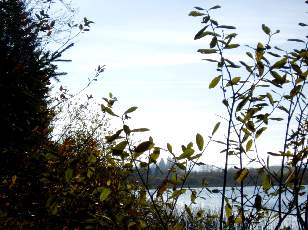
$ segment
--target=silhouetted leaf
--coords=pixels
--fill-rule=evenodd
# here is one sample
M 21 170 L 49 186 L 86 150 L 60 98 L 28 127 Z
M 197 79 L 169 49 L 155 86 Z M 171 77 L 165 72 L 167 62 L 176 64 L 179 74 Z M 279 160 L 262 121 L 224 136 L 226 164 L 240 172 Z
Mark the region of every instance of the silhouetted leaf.
M 144 132 L 151 131 L 147 128 L 137 128 L 139 129 L 134 129 L 130 131 L 132 132 Z
M 258 138 L 267 128 L 268 127 L 263 127 L 259 129 L 256 131 L 256 138 Z
M 269 27 L 264 24 L 262 24 L 262 29 L 265 34 L 269 35 L 271 31 Z
M 138 153 L 142 153 L 148 150 L 149 150 L 152 145 L 152 142 L 150 141 L 146 141 L 141 143 L 135 148 L 135 152 Z
M 275 63 L 273 64 L 275 65 L 272 65 L 271 69 L 279 69 L 283 67 L 284 67 L 284 66 L 287 62 L 287 58 L 285 57 L 281 59 Z
M 126 114 L 134 112 L 136 110 L 137 110 L 138 107 L 134 107 L 136 106 L 132 107 L 125 111 L 124 114 Z
M 213 136 L 215 134 L 218 129 L 220 125 L 220 122 L 219 122 L 217 123 L 216 123 L 213 129 L 212 134 Z
M 223 25 L 219 25 L 218 28 L 229 29 L 236 29 L 236 27 L 235 26 Z
M 217 38 L 218 37 L 214 36 L 211 41 L 210 44 L 210 48 L 214 48 L 216 46 L 217 42 Z
M 306 42 L 300 39 L 288 39 L 288 41 L 292 41 L 297 42 L 304 43 Z
M 251 148 L 253 143 L 252 139 L 250 139 L 246 144 L 246 152 L 250 151 Z
M 197 40 L 207 35 L 206 33 L 205 35 L 204 31 L 207 29 L 208 25 L 207 25 L 203 28 L 195 35 L 194 40 Z
M 208 9 L 210 10 L 222 8 L 221 7 L 220 5 L 216 5 Z
M 198 49 L 197 52 L 199 52 L 203 54 L 212 54 L 217 52 L 217 50 L 215 49 Z

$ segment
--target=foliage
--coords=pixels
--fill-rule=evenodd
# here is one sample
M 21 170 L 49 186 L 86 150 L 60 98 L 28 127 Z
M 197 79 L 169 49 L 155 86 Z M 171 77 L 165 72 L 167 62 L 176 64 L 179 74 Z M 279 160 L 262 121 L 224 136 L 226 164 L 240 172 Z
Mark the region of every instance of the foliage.
M 226 140 L 220 142 L 224 146 L 222 151 L 225 155 L 225 164 L 220 219 L 220 228 L 232 228 L 236 224 L 240 225 L 242 229 L 250 228 L 261 219 L 267 219 L 266 226 L 277 218 L 276 229 L 279 229 L 288 215 L 295 215 L 299 226 L 303 229 L 308 226 L 303 219 L 305 203 L 300 203 L 298 197 L 305 194 L 302 190 L 303 179 L 307 169 L 307 112 L 308 106 L 306 98 L 307 94 L 307 84 L 308 46 L 307 37 L 303 39 L 293 38 L 289 39 L 295 48 L 290 51 L 271 45 L 271 41 L 280 30 L 273 32 L 270 28 L 263 24 L 262 29 L 269 39 L 264 43 L 260 42 L 254 47 L 248 47 L 247 55 L 249 61 L 227 59 L 227 53 L 231 50 L 242 51 L 243 47 L 235 42 L 237 35 L 234 31 L 235 26 L 222 25 L 212 17 L 212 11 L 221 7 L 215 6 L 207 10 L 200 7 L 190 13 L 191 16 L 202 16 L 203 27 L 195 36 L 195 40 L 205 37 L 209 38 L 209 47 L 197 51 L 207 56 L 204 60 L 217 64 L 218 73 L 209 84 L 210 89 L 220 86 L 223 97 L 223 101 L 227 114 L 225 118 L 227 125 Z M 268 150 L 268 155 L 265 160 L 258 151 L 259 139 L 270 127 L 273 122 L 279 123 L 285 133 L 284 140 L 279 152 Z M 261 188 L 257 184 L 254 196 L 255 202 L 255 210 L 246 208 L 252 198 L 247 198 L 243 188 L 246 178 L 251 172 L 243 163 L 248 161 L 256 163 L 260 166 L 259 174 L 263 179 Z M 241 186 L 241 196 L 235 199 L 229 199 L 225 194 L 228 176 L 229 158 L 238 158 L 237 173 L 234 179 Z M 277 200 L 277 205 L 273 207 L 267 207 L 265 198 L 259 195 L 260 188 L 266 193 L 271 189 L 275 190 L 268 196 Z M 281 159 L 281 165 L 278 172 L 270 171 L 269 159 L 273 157 Z M 293 198 L 289 199 L 284 198 L 283 194 L 288 194 Z M 300 27 L 306 27 L 305 23 L 299 23 Z M 273 183 L 279 186 L 273 188 Z
M 94 76 L 85 87 L 75 94 L 71 94 L 61 85 L 58 97 L 48 97 L 50 80 L 57 76 L 55 61 L 59 61 L 62 53 L 72 46 L 71 36 L 63 40 L 61 48 L 53 52 L 48 52 L 46 47 L 56 29 L 62 18 L 53 19 L 48 10 L 54 1 L 45 1 L 40 11 L 20 1 L 2 1 L 0 3 L 0 16 L 3 25 L 0 29 L 0 88 L 2 102 L 0 156 L 0 225 L 7 229 L 189 229 L 215 229 L 219 225 L 220 229 L 238 227 L 244 229 L 253 228 L 260 220 L 265 220 L 265 228 L 273 220 L 277 220 L 276 229 L 280 228 L 288 215 L 295 213 L 299 226 L 306 227 L 302 216 L 305 203 L 300 203 L 298 197 L 304 194 L 302 190 L 303 179 L 307 169 L 307 103 L 306 99 L 307 63 L 307 41 L 295 38 L 288 40 L 304 46 L 289 52 L 270 45 L 271 38 L 279 31 L 273 33 L 268 26 L 262 24 L 262 29 L 268 37 L 268 43 L 259 43 L 247 53 L 250 62 L 230 60 L 224 56 L 226 51 L 237 49 L 241 46 L 233 42 L 237 35 L 227 31 L 234 30 L 234 26 L 220 24 L 211 17 L 211 10 L 220 9 L 218 5 L 207 9 L 197 7 L 188 15 L 202 18 L 203 28 L 195 35 L 195 39 L 210 37 L 209 47 L 197 51 L 211 57 L 204 59 L 217 64 L 218 73 L 209 84 L 210 89 L 220 86 L 223 94 L 223 103 L 227 111 L 227 140 L 219 140 L 214 136 L 224 121 L 215 124 L 210 136 L 206 139 L 200 133 L 196 134 L 194 141 L 181 146 L 181 151 L 177 152 L 169 142 L 165 148 L 157 146 L 151 136 L 137 143 L 133 138 L 136 133 L 146 133 L 149 129 L 129 126 L 130 117 L 138 108 L 134 106 L 122 112 L 115 111 L 113 107 L 117 100 L 111 93 L 100 104 L 101 111 L 94 114 L 92 108 L 97 106 L 91 94 L 86 96 L 86 102 L 80 102 L 84 89 L 90 86 L 105 69 L 99 65 Z M 221 171 L 223 178 L 222 198 L 220 215 L 207 213 L 192 208 L 201 192 L 187 185 L 194 176 L 203 176 L 193 171 L 194 167 L 205 165 L 199 160 L 211 142 L 222 144 L 226 159 L 225 169 Z M 285 128 L 285 140 L 280 152 L 268 151 L 269 157 L 281 158 L 281 166 L 276 171 L 257 152 L 258 141 L 270 128 L 272 122 L 281 123 Z M 85 18 L 82 23 L 70 25 L 68 29 L 77 29 L 76 36 L 88 30 L 92 22 Z M 179 210 L 177 204 L 180 197 L 188 191 L 190 195 L 190 204 Z M 239 186 L 240 196 L 227 197 L 226 186 L 231 184 Z M 256 187 L 254 195 L 247 198 L 243 188 L 251 180 Z M 212 193 L 221 193 L 216 189 L 207 189 L 207 176 L 200 178 L 202 186 L 201 193 L 205 189 Z M 228 169 L 229 157 L 236 157 L 240 163 L 233 169 Z M 251 169 L 244 165 L 246 159 L 259 164 L 259 169 Z M 110 119 L 119 120 L 120 126 L 113 130 L 109 125 Z M 268 207 L 266 201 L 273 198 L 277 200 L 277 206 Z M 288 201 L 282 195 L 287 193 L 292 196 Z M 244 69 L 239 77 L 237 69 Z M 162 163 L 161 158 L 167 158 L 167 163 Z

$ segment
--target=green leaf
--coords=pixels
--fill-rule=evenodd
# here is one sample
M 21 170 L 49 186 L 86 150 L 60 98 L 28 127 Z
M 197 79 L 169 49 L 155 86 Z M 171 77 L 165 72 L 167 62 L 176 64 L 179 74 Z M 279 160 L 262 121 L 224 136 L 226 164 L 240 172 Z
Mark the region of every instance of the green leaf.
M 260 61 L 258 61 L 257 63 L 258 73 L 260 78 L 263 74 L 264 72 L 264 70 L 265 68 L 263 63 Z
M 172 145 L 169 143 L 167 143 L 167 149 L 171 154 L 172 152 Z
M 221 78 L 221 75 L 220 75 L 216 77 L 210 82 L 209 87 L 210 89 L 216 87 L 216 86 L 219 82 Z
M 111 108 L 107 107 L 102 104 L 101 103 L 101 108 L 102 112 L 110 114 L 110 115 L 118 117 L 118 115 L 117 115 L 113 112 Z
M 227 202 L 225 206 L 225 211 L 227 219 L 228 218 L 232 215 L 232 209 L 231 205 Z
M 293 97 L 295 96 L 300 92 L 302 85 L 296 85 L 290 92 L 290 96 Z
M 267 128 L 268 127 L 264 127 L 260 128 L 260 129 L 256 131 L 256 138 L 258 138 Z
M 213 129 L 212 134 L 213 136 L 215 134 L 218 129 L 220 125 L 220 122 L 219 122 L 217 123 L 216 123 Z
M 223 25 L 219 25 L 218 28 L 229 29 L 236 29 L 236 27 L 235 26 Z
M 184 163 L 176 163 L 176 165 L 179 169 L 184 170 L 186 170 L 186 165 L 185 167 Z
M 189 14 L 189 16 L 198 17 L 196 16 L 201 16 L 205 15 L 205 14 L 198 11 L 191 11 Z
M 119 138 L 120 135 L 123 130 L 122 128 L 121 130 L 119 130 L 114 134 L 110 136 L 107 136 L 105 137 L 108 143 L 112 142 L 118 138 Z
M 229 44 L 224 48 L 228 49 L 232 49 L 236 48 L 240 46 L 239 44 Z
M 246 55 L 252 59 L 254 59 L 253 55 L 249 52 L 246 52 Z
M 151 161 L 157 162 L 156 161 L 160 155 L 160 149 L 156 147 L 155 147 L 152 154 L 150 156 Z
M 247 97 L 243 98 L 239 103 L 236 109 L 236 112 L 242 111 L 241 110 L 245 105 L 248 101 L 249 99 L 248 95 Z
M 178 158 L 178 160 L 184 159 L 188 159 L 193 155 L 195 151 L 194 150 L 190 148 L 186 148 L 183 152 Z
M 152 146 L 153 145 L 151 141 L 146 141 L 141 143 L 135 148 L 135 152 L 138 153 L 142 153 L 150 149 Z
M 217 38 L 218 37 L 214 36 L 211 41 L 210 44 L 210 48 L 214 48 L 216 46 L 217 42 Z
M 124 115 L 130 113 L 135 112 L 133 111 L 137 110 L 138 107 L 135 106 L 130 108 L 124 112 Z
M 240 184 L 244 181 L 249 174 L 249 170 L 246 168 L 242 168 L 244 169 L 239 169 L 241 170 L 237 171 L 234 178 L 237 183 Z
M 204 147 L 204 140 L 201 134 L 198 133 L 196 136 L 196 142 L 199 150 L 202 151 Z
M 197 6 L 193 8 L 196 8 L 194 9 L 201 10 L 205 10 L 202 8 Z
M 270 180 L 270 175 L 266 174 L 265 176 L 264 174 L 262 185 L 264 191 L 266 192 L 272 187 L 271 178 Z
M 195 35 L 194 40 L 197 40 L 207 35 L 203 32 L 207 29 L 208 25 L 204 27 Z
M 264 24 L 262 24 L 262 29 L 265 34 L 269 35 L 271 31 L 269 27 Z
M 246 152 L 250 151 L 251 148 L 253 143 L 252 139 L 250 139 L 246 144 Z
M 234 77 L 233 79 L 232 77 L 231 84 L 232 85 L 236 85 L 238 82 L 239 84 L 239 82 L 241 78 L 239 77 Z
M 130 126 L 124 125 L 123 124 L 123 129 L 125 133 L 125 134 L 129 135 L 131 132 L 130 128 L 128 127 Z
M 178 198 L 178 197 L 186 192 L 186 189 L 179 189 L 181 190 L 177 190 L 173 191 L 172 196 L 170 197 L 174 198 Z
M 203 54 L 212 54 L 217 52 L 217 50 L 215 49 L 198 49 L 197 52 L 199 52 Z
M 130 131 L 132 132 L 144 132 L 151 131 L 147 128 L 137 128 L 139 129 L 134 129 Z
M 287 57 L 285 57 L 281 59 L 275 63 L 274 64 L 271 68 L 272 69 L 279 69 L 283 67 L 284 67 L 284 66 L 287 62 Z
M 197 204 L 196 203 L 195 201 L 197 197 L 197 193 L 194 189 L 191 193 L 191 201 L 193 204 Z
M 222 8 L 221 7 L 220 5 L 216 5 L 208 9 L 210 10 Z
M 102 191 L 100 195 L 100 201 L 102 202 L 106 200 L 109 196 L 111 194 L 111 190 L 109 188 L 105 187 L 104 188 L 103 186 Z
M 269 93 L 266 94 L 266 95 L 269 100 L 269 101 L 273 107 L 274 104 L 274 101 L 272 95 Z
M 73 176 L 73 169 L 69 168 L 65 171 L 65 176 L 66 182 L 70 182 Z
M 306 42 L 300 39 L 288 39 L 288 41 L 292 41 L 297 42 L 304 43 Z

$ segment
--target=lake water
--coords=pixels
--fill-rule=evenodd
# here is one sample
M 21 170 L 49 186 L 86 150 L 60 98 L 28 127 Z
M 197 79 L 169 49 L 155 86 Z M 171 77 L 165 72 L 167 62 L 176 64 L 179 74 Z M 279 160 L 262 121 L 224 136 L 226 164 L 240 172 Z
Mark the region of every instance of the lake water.
M 199 188 L 190 188 L 197 192 L 198 197 L 195 202 L 197 204 L 191 204 L 191 190 L 187 189 L 185 193 L 180 196 L 177 203 L 177 208 L 182 211 L 185 205 L 190 206 L 192 210 L 197 209 L 195 210 L 201 209 L 205 211 L 212 212 L 220 213 L 222 192 L 222 187 L 210 187 L 209 191 L 205 189 Z M 262 207 L 278 210 L 278 195 L 275 197 L 270 196 L 276 192 L 277 192 L 277 187 L 271 188 L 266 194 L 261 187 L 248 186 L 244 188 L 245 199 L 244 200 L 246 209 L 253 209 L 256 194 L 259 194 L 262 198 Z M 240 193 L 239 188 L 226 187 L 226 197 L 230 198 L 230 203 L 234 206 L 240 202 Z M 299 203 L 301 203 L 304 209 L 304 203 L 307 202 L 308 186 L 307 184 L 301 191 L 301 196 L 299 196 Z M 291 225 L 296 224 L 296 219 L 291 215 L 286 218 L 285 223 Z M 282 197 L 284 202 L 288 203 L 291 199 L 292 195 L 288 192 L 284 192 Z M 296 225 L 295 227 L 292 226 L 292 229 L 296 229 Z M 167 195 L 163 198 L 166 199 Z M 170 190 L 170 195 L 172 192 Z M 212 191 L 216 193 L 210 192 Z

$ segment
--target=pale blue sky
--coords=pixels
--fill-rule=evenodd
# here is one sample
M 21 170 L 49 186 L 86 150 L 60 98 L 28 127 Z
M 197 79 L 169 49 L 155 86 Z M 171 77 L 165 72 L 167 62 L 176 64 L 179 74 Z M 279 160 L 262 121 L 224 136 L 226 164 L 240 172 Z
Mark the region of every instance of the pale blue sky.
M 176 146 L 194 141 L 196 132 L 200 133 L 206 137 L 210 134 L 215 123 L 222 120 L 216 115 L 224 115 L 219 90 L 208 90 L 209 81 L 215 76 L 215 66 L 203 61 L 204 56 L 196 52 L 197 48 L 207 48 L 207 40 L 193 41 L 196 32 L 201 29 L 200 18 L 189 17 L 188 13 L 196 6 L 207 8 L 218 4 L 223 7 L 214 12 L 221 24 L 233 25 L 237 27 L 238 43 L 255 46 L 258 41 L 266 41 L 266 37 L 262 31 L 261 24 L 265 24 L 275 30 L 280 28 L 281 32 L 276 38 L 275 43 L 284 46 L 286 39 L 305 35 L 304 31 L 297 26 L 298 22 L 307 21 L 306 6 L 303 0 L 236 0 L 232 1 L 176 0 L 158 0 L 154 1 L 138 0 L 76 0 L 72 3 L 79 9 L 79 15 L 87 17 L 95 22 L 92 26 L 91 31 L 79 37 L 74 47 L 66 53 L 66 57 L 73 59 L 72 63 L 61 65 L 62 69 L 68 72 L 68 76 L 61 81 L 75 92 L 87 83 L 87 78 L 92 76 L 97 65 L 106 65 L 106 72 L 101 75 L 102 79 L 88 90 L 99 99 L 111 92 L 119 99 L 118 109 L 123 110 L 131 106 L 138 106 L 139 110 L 133 116 L 134 126 L 151 128 L 150 133 L 159 145 L 164 146 L 168 141 Z M 209 150 L 204 159 L 206 163 L 222 165 L 221 156 L 218 152 L 218 147 L 213 145 Z M 237 60 L 244 58 L 241 52 L 229 54 Z M 220 135 L 224 134 L 222 129 Z

